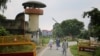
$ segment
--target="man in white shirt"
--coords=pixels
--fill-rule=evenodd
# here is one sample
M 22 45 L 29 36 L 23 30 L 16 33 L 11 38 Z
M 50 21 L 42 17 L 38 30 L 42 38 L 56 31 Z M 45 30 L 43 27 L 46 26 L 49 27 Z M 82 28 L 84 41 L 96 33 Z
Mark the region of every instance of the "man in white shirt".
M 67 56 L 67 53 L 68 43 L 65 38 L 62 43 L 63 55 Z

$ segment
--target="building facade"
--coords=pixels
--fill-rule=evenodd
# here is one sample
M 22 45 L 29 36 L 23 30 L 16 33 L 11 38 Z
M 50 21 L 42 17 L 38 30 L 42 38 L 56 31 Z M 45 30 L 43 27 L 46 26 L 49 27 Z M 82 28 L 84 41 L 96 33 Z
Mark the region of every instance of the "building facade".
M 47 37 L 52 36 L 52 29 L 51 31 L 47 30 L 42 30 L 42 36 L 49 36 Z

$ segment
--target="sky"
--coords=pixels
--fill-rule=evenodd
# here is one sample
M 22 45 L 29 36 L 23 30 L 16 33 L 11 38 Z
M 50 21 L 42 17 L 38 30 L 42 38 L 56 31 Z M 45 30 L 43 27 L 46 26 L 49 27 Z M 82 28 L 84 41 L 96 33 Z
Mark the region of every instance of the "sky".
M 53 26 L 53 25 L 57 22 L 53 21 L 52 17 L 53 18 L 59 23 L 60 23 L 65 20 L 71 19 L 75 19 L 74 18 L 78 20 L 83 22 L 85 25 L 86 30 L 89 23 L 89 20 L 91 19 L 85 18 L 82 17 L 84 12 L 87 11 L 89 11 L 93 9 L 93 7 L 95 7 L 99 9 L 100 9 L 100 0 L 36 0 L 34 1 L 39 1 L 45 4 L 46 4 L 47 7 L 43 8 L 42 8 L 44 12 L 42 16 L 41 14 L 39 17 L 39 28 L 42 30 L 52 30 Z M 15 19 L 16 15 L 19 13 L 24 11 L 22 4 L 23 3 L 27 1 L 30 1 L 28 0 L 11 0 L 11 2 L 8 2 L 7 5 L 7 9 L 4 13 L 4 14 L 7 18 L 8 19 Z M 25 19 L 27 22 L 28 19 L 27 15 Z

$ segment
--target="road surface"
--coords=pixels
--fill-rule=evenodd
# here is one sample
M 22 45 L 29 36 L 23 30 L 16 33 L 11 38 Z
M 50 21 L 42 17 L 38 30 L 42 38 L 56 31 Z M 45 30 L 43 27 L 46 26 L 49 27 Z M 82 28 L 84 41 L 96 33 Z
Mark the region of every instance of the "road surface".
M 46 49 L 45 47 L 44 50 L 43 50 L 36 56 L 64 56 L 62 53 L 62 48 L 60 47 L 57 51 L 56 49 L 56 45 L 54 44 L 51 50 L 48 45 L 47 47 L 46 45 Z M 71 53 L 69 47 L 67 51 L 67 56 L 73 56 Z M 69 46 L 76 44 L 78 43 L 76 42 L 68 42 Z

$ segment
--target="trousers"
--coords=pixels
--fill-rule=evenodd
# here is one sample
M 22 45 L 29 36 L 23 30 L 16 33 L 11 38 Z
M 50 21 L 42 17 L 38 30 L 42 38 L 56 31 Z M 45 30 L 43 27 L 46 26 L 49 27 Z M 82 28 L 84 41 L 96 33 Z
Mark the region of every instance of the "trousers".
M 64 50 L 62 51 L 64 56 L 67 56 L 67 50 L 66 49 L 62 49 Z

